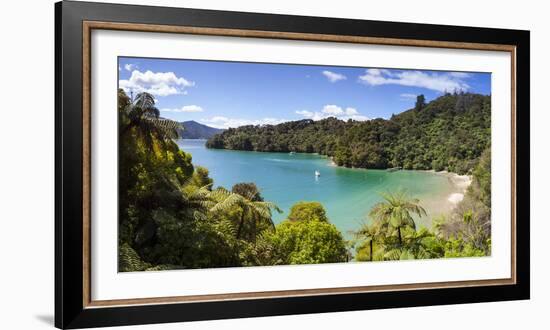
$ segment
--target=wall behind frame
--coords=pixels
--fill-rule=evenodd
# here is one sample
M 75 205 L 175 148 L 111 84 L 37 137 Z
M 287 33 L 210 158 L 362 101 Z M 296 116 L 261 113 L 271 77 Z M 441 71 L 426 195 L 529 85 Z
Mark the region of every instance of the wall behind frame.
M 547 244 L 550 225 L 545 209 L 547 192 L 550 179 L 546 164 L 550 163 L 547 144 L 550 138 L 547 92 L 550 69 L 547 63 L 550 45 L 547 41 L 550 25 L 543 1 L 485 1 L 467 0 L 442 6 L 440 0 L 408 1 L 404 0 L 361 2 L 345 0 L 335 2 L 279 0 L 275 1 L 219 0 L 134 0 L 116 2 L 142 4 L 302 15 L 494 27 L 531 30 L 531 89 L 532 212 L 532 300 L 526 301 L 367 311 L 189 323 L 123 328 L 128 329 L 273 329 L 298 328 L 335 329 L 345 327 L 432 329 L 516 329 L 531 325 L 533 329 L 541 328 L 550 298 L 550 267 L 547 261 Z M 54 157 L 53 78 L 54 67 L 53 37 L 53 0 L 29 0 L 4 5 L 0 21 L 2 44 L 12 46 L 0 53 L 2 76 L 0 87 L 3 96 L 0 126 L 1 161 L 0 166 L 0 218 L 2 222 L 0 244 L 3 269 L 0 291 L 3 295 L 1 306 L 9 309 L 0 320 L 0 327 L 8 329 L 53 329 L 53 318 L 54 212 L 53 207 Z

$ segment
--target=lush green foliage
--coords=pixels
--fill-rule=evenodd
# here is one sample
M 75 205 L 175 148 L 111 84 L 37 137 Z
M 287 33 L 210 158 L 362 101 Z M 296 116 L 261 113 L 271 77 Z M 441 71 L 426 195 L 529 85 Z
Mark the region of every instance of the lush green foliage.
M 401 167 L 407 169 L 425 169 L 446 170 L 461 174 L 466 173 L 473 168 L 478 158 L 487 147 L 490 141 L 490 97 L 476 94 L 462 93 L 458 94 L 447 94 L 425 105 L 423 94 L 419 96 L 414 108 L 393 116 L 389 120 L 377 119 L 361 122 L 350 120 L 346 122 L 333 118 L 315 121 L 309 119 L 283 123 L 278 125 L 246 126 L 227 130 L 209 139 L 206 146 L 213 148 L 278 152 L 314 152 L 329 156 L 340 166 L 366 168 L 384 168 Z
M 119 89 L 119 271 L 132 271 L 270 265 L 344 262 L 352 258 L 343 236 L 327 217 L 324 207 L 318 202 L 299 202 L 292 206 L 288 219 L 275 226 L 272 219 L 273 212 L 281 212 L 277 205 L 265 200 L 254 183 L 238 183 L 229 190 L 222 187 L 214 188 L 207 168 L 193 166 L 191 155 L 179 149 L 173 140 L 183 129 L 178 123 L 161 118 L 151 95 L 142 93 L 131 99 Z M 355 259 L 361 261 L 472 256 L 490 255 L 490 188 L 491 184 L 489 148 L 483 153 L 475 148 L 488 148 L 483 125 L 472 120 L 474 110 L 484 114 L 488 105 L 486 98 L 478 95 L 445 95 L 427 105 L 420 97 L 414 109 L 388 120 L 375 120 L 363 123 L 341 121 L 331 118 L 319 122 L 301 121 L 266 127 L 247 127 L 226 132 L 211 139 L 208 144 L 235 149 L 285 151 L 291 150 L 308 152 L 321 151 L 350 166 L 375 164 L 379 167 L 399 165 L 393 158 L 411 154 L 403 159 L 416 164 L 422 159 L 431 162 L 435 156 L 425 156 L 432 143 L 446 138 L 465 139 L 467 146 L 463 151 L 457 141 L 453 153 L 440 149 L 444 164 L 450 169 L 459 165 L 472 172 L 474 179 L 465 198 L 448 218 L 435 219 L 433 230 L 417 229 L 413 216 L 426 216 L 419 201 L 401 192 L 383 195 L 384 201 L 374 206 L 370 214 L 372 221 L 359 230 L 353 243 L 356 251 Z M 416 129 L 419 137 L 403 150 L 405 137 Z M 470 131 L 470 138 L 461 136 L 463 130 Z M 453 113 L 448 112 L 449 104 L 454 104 Z
M 378 203 L 371 209 L 370 216 L 375 219 L 377 226 L 377 230 L 390 237 L 396 233 L 400 244 L 402 241 L 402 230 L 408 228 L 416 230 L 416 225 L 411 214 L 412 213 L 419 216 L 426 215 L 426 211 L 418 204 L 420 200 L 409 198 L 403 190 L 395 194 L 387 193 L 383 193 L 381 194 L 385 201 Z
M 345 240 L 334 225 L 328 223 L 324 210 L 319 203 L 299 204 L 292 208 L 293 223 L 286 221 L 275 228 L 272 221 L 272 211 L 282 212 L 275 204 L 265 201 L 254 183 L 238 183 L 229 191 L 222 187 L 212 190 L 213 182 L 206 168 L 192 165 L 191 156 L 180 149 L 172 140 L 182 128 L 176 123 L 160 118 L 152 96 L 145 93 L 139 94 L 133 101 L 120 89 L 118 106 L 120 128 L 119 149 L 120 162 L 119 171 L 119 271 L 159 270 L 183 268 L 203 268 L 291 263 L 313 263 L 346 261 Z M 278 251 L 269 255 L 268 251 Z
M 273 250 L 271 258 L 275 261 L 269 264 L 306 264 L 343 262 L 347 261 L 348 257 L 345 241 L 341 234 L 335 226 L 327 222 L 315 220 L 294 222 L 286 220 L 279 224 L 274 232 L 267 232 L 262 238 Z
M 321 204 L 317 202 L 300 202 L 292 206 L 289 218 L 277 225 L 274 231 L 267 231 L 262 234 L 253 252 L 254 257 L 258 260 L 257 264 L 272 265 L 326 263 L 344 262 L 350 259 L 346 247 L 346 243 L 342 235 L 334 225 L 330 223 Z
M 252 183 L 244 182 L 243 183 L 239 183 L 235 184 L 232 188 L 232 192 L 240 195 L 247 198 L 252 201 L 263 201 L 263 197 L 261 195 L 259 190 L 255 184 L 256 183 Z
M 311 202 L 301 201 L 292 206 L 287 220 L 294 221 L 316 221 L 329 222 L 325 210 L 321 203 L 317 202 Z
M 154 107 L 154 99 L 145 93 L 137 96 L 135 100 L 130 100 L 123 92 L 119 91 L 120 142 L 119 149 L 120 162 L 119 171 L 119 243 L 120 249 L 119 267 L 121 271 L 142 270 L 160 266 L 167 268 L 191 268 L 233 266 L 239 265 L 238 250 L 238 243 L 233 237 L 233 227 L 230 223 L 213 221 L 207 216 L 209 209 L 217 205 L 210 190 L 212 182 L 206 169 L 200 167 L 194 168 L 191 162 L 191 156 L 183 151 L 171 140 L 179 126 L 175 123 L 160 119 Z
M 440 237 L 448 239 L 456 239 L 464 242 L 465 246 L 468 245 L 474 249 L 482 251 L 486 255 L 490 255 L 491 245 L 491 160 L 490 149 L 487 149 L 482 155 L 478 164 L 473 171 L 473 181 L 468 190 L 463 201 L 456 207 L 453 213 L 449 215 L 447 219 L 441 219 L 433 223 Z
M 473 180 L 464 198 L 447 218 L 443 217 L 432 219 L 433 227 L 431 231 L 425 228 L 417 229 L 412 214 L 422 217 L 425 213 L 417 200 L 409 198 L 404 191 L 393 194 L 383 194 L 384 201 L 374 206 L 370 213 L 372 221 L 364 225 L 355 234 L 356 261 L 369 261 L 467 257 L 487 256 L 491 254 L 490 187 L 491 183 L 490 160 L 490 149 L 486 149 L 478 164 L 473 171 Z

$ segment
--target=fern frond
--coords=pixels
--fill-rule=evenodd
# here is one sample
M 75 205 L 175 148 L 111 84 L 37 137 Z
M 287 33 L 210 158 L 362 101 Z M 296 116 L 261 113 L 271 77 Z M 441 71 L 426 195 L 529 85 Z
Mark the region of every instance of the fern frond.
M 145 116 L 147 117 L 143 117 L 143 120 L 149 122 L 159 133 L 163 138 L 168 139 L 176 139 L 179 137 L 178 130 L 182 128 L 181 124 L 175 121 L 167 119 Z

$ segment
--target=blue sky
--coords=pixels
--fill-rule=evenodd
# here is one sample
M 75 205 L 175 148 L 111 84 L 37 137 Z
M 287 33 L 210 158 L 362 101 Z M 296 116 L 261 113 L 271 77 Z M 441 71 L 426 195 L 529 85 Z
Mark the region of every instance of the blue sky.
M 309 118 L 317 120 L 331 116 L 343 119 L 366 120 L 376 118 L 387 118 L 413 107 L 418 94 L 424 94 L 428 101 L 438 97 L 446 91 L 464 91 L 489 95 L 491 91 L 491 73 L 475 73 L 350 67 L 208 61 L 135 58 L 119 57 L 119 86 L 129 93 L 148 92 L 155 96 L 157 106 L 161 111 L 161 116 L 179 121 L 193 120 L 214 127 L 225 128 L 253 124 L 275 124 L 286 121 Z

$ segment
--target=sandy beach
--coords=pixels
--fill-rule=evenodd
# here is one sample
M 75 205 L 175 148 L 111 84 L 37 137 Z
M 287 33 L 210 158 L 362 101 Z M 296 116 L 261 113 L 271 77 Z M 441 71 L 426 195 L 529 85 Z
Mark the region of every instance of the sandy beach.
M 428 170 L 424 171 L 436 175 L 444 176 L 448 180 L 449 184 L 448 189 L 442 193 L 442 195 L 436 198 L 424 199 L 421 201 L 429 216 L 418 219 L 419 223 L 427 227 L 431 227 L 431 221 L 438 216 L 442 215 L 446 216 L 463 200 L 466 192 L 472 181 L 471 176 L 465 175 L 460 175 L 446 171 L 437 172 L 433 170 Z
M 468 175 L 461 175 L 446 171 L 446 170 L 437 172 L 434 170 L 417 170 L 417 171 L 445 177 L 448 181 L 449 184 L 446 190 L 442 192 L 440 196 L 427 198 L 424 196 L 419 196 L 422 206 L 427 210 L 428 216 L 416 219 L 420 225 L 430 228 L 433 219 L 441 215 L 446 216 L 451 213 L 456 206 L 463 200 L 466 192 L 472 181 L 472 177 Z M 330 156 L 328 158 L 328 166 L 335 167 L 339 167 Z

